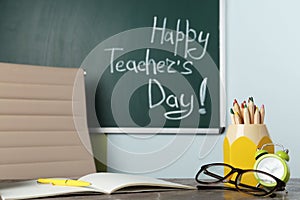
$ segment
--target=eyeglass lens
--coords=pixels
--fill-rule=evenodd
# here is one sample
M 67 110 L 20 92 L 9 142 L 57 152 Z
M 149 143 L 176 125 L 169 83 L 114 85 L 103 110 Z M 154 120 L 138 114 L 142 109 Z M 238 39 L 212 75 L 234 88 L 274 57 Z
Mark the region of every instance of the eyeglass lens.
M 277 182 L 273 177 L 266 174 L 262 172 L 252 171 L 246 171 L 246 172 L 239 174 L 236 178 L 236 186 L 239 190 L 244 192 L 249 193 L 256 195 L 260 195 L 259 196 L 268 194 L 272 192 L 276 189 L 277 183 Z
M 232 168 L 228 167 L 230 166 L 222 165 L 210 165 L 210 166 L 206 168 L 199 174 L 197 178 L 200 182 L 207 183 L 216 183 L 221 181 L 226 175 L 232 171 Z

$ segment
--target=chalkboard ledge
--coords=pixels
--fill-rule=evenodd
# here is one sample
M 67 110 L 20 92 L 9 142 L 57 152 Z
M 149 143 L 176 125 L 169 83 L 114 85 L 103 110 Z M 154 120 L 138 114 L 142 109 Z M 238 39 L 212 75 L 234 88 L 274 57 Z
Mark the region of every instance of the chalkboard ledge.
M 220 134 L 224 133 L 225 129 L 225 127 L 215 128 L 146 128 L 126 127 L 100 127 L 98 128 L 89 128 L 89 132 L 92 133 L 113 134 L 182 134 L 186 135 L 203 134 L 207 135 L 210 134 Z

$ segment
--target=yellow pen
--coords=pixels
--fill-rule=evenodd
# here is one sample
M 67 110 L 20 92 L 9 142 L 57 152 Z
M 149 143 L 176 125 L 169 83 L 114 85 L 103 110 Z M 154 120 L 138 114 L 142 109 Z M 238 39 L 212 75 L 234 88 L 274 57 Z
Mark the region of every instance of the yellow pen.
M 37 181 L 38 183 L 49 184 L 61 186 L 70 186 L 83 187 L 90 186 L 91 184 L 91 183 L 84 181 L 68 179 L 53 179 L 43 178 L 39 178 Z

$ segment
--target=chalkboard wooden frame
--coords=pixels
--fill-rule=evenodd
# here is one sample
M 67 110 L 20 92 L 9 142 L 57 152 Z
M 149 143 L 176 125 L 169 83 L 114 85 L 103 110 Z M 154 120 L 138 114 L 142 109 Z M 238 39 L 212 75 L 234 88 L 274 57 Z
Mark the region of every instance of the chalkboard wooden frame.
M 219 98 L 220 96 L 219 103 L 219 118 L 220 116 L 219 123 L 220 121 L 219 127 L 197 128 L 182 127 L 178 128 L 166 127 L 136 127 L 120 126 L 116 127 L 102 126 L 98 126 L 98 123 L 92 123 L 95 122 L 95 116 L 88 120 L 92 122 L 91 125 L 90 131 L 96 133 L 105 133 L 114 134 L 118 133 L 135 134 L 220 134 L 224 132 L 225 128 L 226 115 L 225 108 L 225 3 L 223 0 L 219 0 L 219 73 Z M 90 94 L 90 99 L 93 99 L 94 94 Z M 92 102 L 90 105 L 93 107 L 89 109 L 93 109 L 94 104 Z M 84 67 L 86 63 L 84 61 L 82 67 Z

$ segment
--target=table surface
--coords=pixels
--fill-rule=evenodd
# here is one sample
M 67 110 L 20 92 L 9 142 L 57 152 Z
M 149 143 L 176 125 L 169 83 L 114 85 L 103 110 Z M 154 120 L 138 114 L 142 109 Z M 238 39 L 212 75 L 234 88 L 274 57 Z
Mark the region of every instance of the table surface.
M 153 192 L 135 193 L 128 193 L 107 195 L 101 194 L 77 195 L 72 195 L 47 198 L 41 198 L 44 200 L 59 200 L 57 199 L 66 200 L 75 199 L 79 200 L 83 199 L 100 200 L 130 200 L 134 199 L 151 200 L 193 200 L 208 199 L 217 200 L 221 199 L 230 200 L 246 200 L 267 199 L 270 197 L 257 197 L 250 195 L 245 194 L 240 192 L 227 190 L 172 190 L 170 191 Z M 280 192 L 276 193 L 276 197 L 269 199 L 275 200 L 293 200 L 300 199 L 300 179 L 291 179 L 288 183 L 286 188 L 288 193 L 284 192 Z M 166 180 L 183 184 L 188 185 L 196 186 L 198 184 L 192 179 L 166 179 Z

